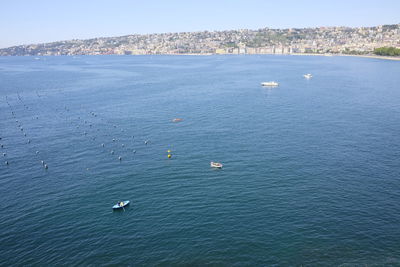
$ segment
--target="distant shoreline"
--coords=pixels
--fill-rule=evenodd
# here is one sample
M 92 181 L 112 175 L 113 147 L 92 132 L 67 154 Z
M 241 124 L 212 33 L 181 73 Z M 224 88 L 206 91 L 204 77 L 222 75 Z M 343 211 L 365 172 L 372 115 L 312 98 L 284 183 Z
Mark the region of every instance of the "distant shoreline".
M 400 61 L 400 57 L 381 56 L 377 55 L 361 55 L 341 54 L 326 54 L 306 53 L 300 53 L 280 54 L 219 54 L 211 53 L 193 54 L 187 53 L 185 54 L 158 54 L 161 55 L 175 55 L 196 56 L 200 56 L 221 55 L 245 55 L 243 56 L 250 55 L 284 55 L 291 56 L 289 55 L 302 56 L 324 56 L 328 57 L 341 56 L 357 57 L 370 58 L 388 60 Z
M 400 61 L 400 57 L 381 56 L 375 55 L 339 55 L 342 56 L 351 56 L 360 57 L 369 58 L 380 59 L 387 60 Z
M 226 54 L 204 53 L 181 53 L 183 54 L 178 53 L 174 54 L 174 53 L 166 54 L 151 54 L 129 55 L 112 54 L 96 55 L 87 55 L 83 54 L 77 55 L 34 55 L 12 56 L 0 56 L 1 57 L 27 57 L 25 56 L 34 57 L 41 57 L 56 56 L 54 57 L 63 56 L 69 56 L 73 57 L 86 56 L 108 56 L 112 55 L 117 56 L 210 56 L 215 55 L 224 56 L 228 55 L 229 56 L 234 56 L 241 55 L 239 56 L 256 55 L 272 55 L 283 56 L 281 55 L 288 56 L 316 56 L 335 57 L 339 56 L 340 57 L 358 57 L 367 58 L 380 59 L 385 60 L 400 61 L 400 57 L 383 56 L 375 55 L 362 55 L 340 54 L 327 54 L 305 53 L 301 53 L 279 54 L 265 54 L 267 53 L 259 54 Z
M 400 61 L 400 57 L 381 56 L 377 55 L 361 55 L 343 54 L 328 54 L 330 55 L 323 54 L 307 53 L 309 54 L 301 53 L 294 53 L 286 55 L 296 55 L 303 56 L 301 55 L 312 56 L 333 56 L 356 57 L 371 58 L 378 59 L 389 60 Z

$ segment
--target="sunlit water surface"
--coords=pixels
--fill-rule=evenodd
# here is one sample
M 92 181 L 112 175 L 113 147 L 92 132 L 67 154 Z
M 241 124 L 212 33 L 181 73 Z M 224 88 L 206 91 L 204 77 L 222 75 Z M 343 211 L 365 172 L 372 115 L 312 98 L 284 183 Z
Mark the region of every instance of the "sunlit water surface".
M 400 264 L 400 63 L 375 59 L 344 57 L 278 56 L 93 56 L 69 57 L 0 57 L 0 135 L 0 154 L 0 265 L 39 265 L 43 266 L 112 264 L 119 265 L 273 265 L 338 266 Z M 125 211 L 113 212 L 112 207 L 118 200 L 131 200 L 131 205 Z M 276 88 L 262 88 L 260 82 L 274 80 L 281 84 Z M 224 163 L 223 170 L 210 169 L 210 160 Z M 304 73 L 313 73 L 313 79 L 302 78 Z M 182 118 L 183 122 L 173 123 L 173 118 Z M 167 150 L 171 150 L 172 158 L 167 158 Z

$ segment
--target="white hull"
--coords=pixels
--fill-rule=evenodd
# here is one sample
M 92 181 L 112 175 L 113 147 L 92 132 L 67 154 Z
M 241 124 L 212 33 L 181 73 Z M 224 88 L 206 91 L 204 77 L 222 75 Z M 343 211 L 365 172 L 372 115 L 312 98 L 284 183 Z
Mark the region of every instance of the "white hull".
M 113 209 L 120 209 L 126 207 L 128 204 L 129 206 L 130 201 L 126 200 L 128 201 L 122 201 L 123 204 L 122 205 L 118 205 L 120 204 L 118 203 L 113 206 Z
M 210 165 L 211 167 L 216 168 L 221 168 L 224 166 L 220 163 L 215 162 L 211 162 Z
M 279 86 L 279 83 L 272 81 L 270 82 L 262 82 L 261 85 L 267 87 L 275 87 Z

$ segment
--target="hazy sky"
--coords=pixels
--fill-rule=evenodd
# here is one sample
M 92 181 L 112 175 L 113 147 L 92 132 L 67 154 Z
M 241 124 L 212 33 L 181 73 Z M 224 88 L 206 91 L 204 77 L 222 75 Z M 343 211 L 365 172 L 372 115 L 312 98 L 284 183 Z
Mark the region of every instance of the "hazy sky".
M 61 40 L 90 38 L 95 37 L 117 36 L 138 33 L 142 34 L 149 33 L 175 32 L 188 31 L 241 29 L 245 28 L 256 29 L 267 27 L 276 28 L 331 26 L 372 26 L 384 24 L 395 24 L 400 23 L 400 0 L 337 0 L 331 1 L 297 0 L 200 0 L 196 1 L 186 0 L 88 0 L 0 0 L 0 47 L 6 47 L 15 45 L 46 42 Z

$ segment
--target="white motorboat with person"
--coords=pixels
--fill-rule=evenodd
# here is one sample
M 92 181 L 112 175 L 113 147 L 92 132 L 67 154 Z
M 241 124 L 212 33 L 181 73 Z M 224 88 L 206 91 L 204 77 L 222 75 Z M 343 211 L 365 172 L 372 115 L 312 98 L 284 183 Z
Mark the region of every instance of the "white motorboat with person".
M 307 79 L 308 79 L 312 78 L 312 74 L 309 73 L 302 76 Z
M 214 168 L 219 168 L 220 169 L 224 166 L 220 163 L 216 162 L 212 162 L 211 161 L 210 166 Z
M 270 81 L 268 82 L 263 82 L 262 81 L 261 86 L 268 87 L 275 87 L 279 86 L 279 83 L 274 81 Z
M 124 209 L 124 207 L 128 206 L 130 202 L 131 201 L 128 200 L 124 201 L 120 201 L 112 207 L 114 209 L 112 210 Z

